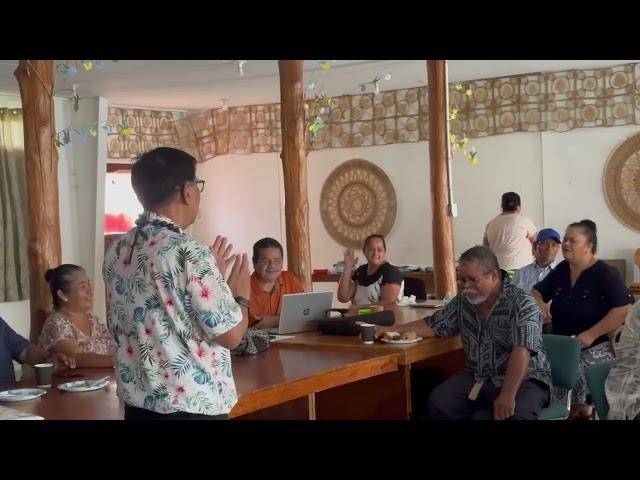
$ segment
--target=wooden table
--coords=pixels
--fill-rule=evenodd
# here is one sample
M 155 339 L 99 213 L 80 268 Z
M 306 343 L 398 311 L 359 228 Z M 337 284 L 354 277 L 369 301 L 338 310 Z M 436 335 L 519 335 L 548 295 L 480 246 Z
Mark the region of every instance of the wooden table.
M 370 345 L 364 344 L 358 336 L 348 336 L 326 335 L 316 332 L 297 334 L 293 338 L 281 340 L 276 343 L 282 348 L 300 349 L 304 351 L 315 350 L 329 350 L 336 353 L 349 352 L 375 353 L 380 355 L 397 354 L 399 367 L 397 371 L 319 394 L 317 398 L 322 400 L 326 412 L 330 412 L 329 418 L 375 418 L 406 419 L 411 418 L 412 405 L 411 392 L 411 367 L 439 369 L 446 377 L 461 370 L 464 365 L 464 354 L 459 336 L 447 338 L 433 338 L 425 339 L 413 344 L 396 345 L 379 342 Z M 433 313 L 435 309 L 393 306 L 385 309 L 393 311 L 396 318 L 396 324 L 402 324 L 423 318 Z M 381 399 L 379 392 L 388 392 L 388 397 Z M 359 398 L 360 402 L 348 402 L 347 398 Z M 365 400 L 370 403 L 368 407 L 363 404 Z
M 297 400 L 294 417 L 316 419 L 316 412 L 323 407 L 317 404 L 315 395 L 325 390 L 396 371 L 398 367 L 397 355 L 391 354 L 381 354 L 374 352 L 332 352 L 317 350 L 296 350 L 281 348 L 276 344 L 267 351 L 254 356 L 233 357 L 232 364 L 233 373 L 239 397 L 239 401 L 230 413 L 231 418 L 241 417 L 265 409 Z M 54 420 L 116 420 L 124 418 L 123 403 L 117 398 L 114 369 L 77 369 L 83 380 L 96 379 L 108 376 L 112 382 L 107 388 L 93 392 L 77 393 L 62 392 L 55 387 L 61 383 L 75 379 L 54 377 L 51 389 L 40 399 L 23 402 L 1 402 L 5 406 Z M 32 380 L 18 383 L 19 388 L 32 387 L 36 384 Z
M 123 404 L 116 395 L 115 372 L 113 368 L 93 368 L 89 369 L 79 369 L 75 372 L 83 376 L 78 378 L 71 378 L 53 377 L 52 386 L 47 393 L 38 399 L 21 402 L 0 402 L 3 406 L 40 416 L 46 419 L 59 420 L 118 420 L 124 418 Z M 97 380 L 109 375 L 110 385 L 103 389 L 90 392 L 76 393 L 63 392 L 57 389 L 57 385 L 71 381 L 80 380 Z M 28 380 L 17 383 L 16 388 L 32 388 L 36 386 L 35 380 Z
M 310 332 L 296 335 L 292 338 L 281 340 L 276 343 L 284 347 L 301 346 L 316 349 L 331 349 L 343 351 L 351 351 L 374 352 L 380 354 L 387 354 L 394 353 L 398 355 L 398 365 L 406 365 L 439 356 L 463 348 L 459 337 L 424 339 L 417 343 L 400 345 L 383 343 L 378 341 L 371 345 L 364 344 L 358 336 L 349 336 L 327 335 L 317 332 Z M 437 309 L 425 308 L 401 307 L 393 306 L 384 309 L 393 311 L 395 316 L 395 324 L 404 324 L 430 315 Z
M 398 357 L 393 353 L 350 351 L 333 352 L 311 349 L 293 349 L 285 348 L 275 343 L 270 349 L 258 355 L 233 358 L 233 372 L 239 397 L 239 401 L 230 413 L 231 418 L 238 417 L 297 399 L 307 398 L 307 418 L 316 419 L 316 410 L 323 410 L 323 405 L 317 405 L 316 393 L 351 383 L 396 371 L 398 367 Z
M 440 338 L 426 339 L 411 345 L 363 344 L 358 337 L 327 336 L 316 333 L 308 333 L 274 343 L 269 350 L 254 356 L 233 357 L 232 368 L 240 400 L 230 414 L 230 418 L 269 418 L 368 419 L 373 418 L 406 419 L 411 417 L 411 367 L 435 367 L 448 374 L 460 370 L 464 359 L 459 338 Z M 123 419 L 123 406 L 116 395 L 113 369 L 84 369 L 77 371 L 85 375 L 82 379 L 97 379 L 109 375 L 113 383 L 106 389 L 78 394 L 62 392 L 55 388 L 58 384 L 72 379 L 54 378 L 53 388 L 39 400 L 2 404 L 49 419 Z M 407 307 L 392 307 L 398 323 L 405 323 L 428 315 L 432 310 Z M 19 387 L 32 387 L 34 382 L 20 382 Z

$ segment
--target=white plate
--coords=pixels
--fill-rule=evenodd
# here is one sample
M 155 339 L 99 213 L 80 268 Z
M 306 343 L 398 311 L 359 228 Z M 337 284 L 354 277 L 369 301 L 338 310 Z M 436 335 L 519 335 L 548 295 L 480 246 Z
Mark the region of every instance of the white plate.
M 414 303 L 397 303 L 396 306 L 401 307 L 406 307 L 413 306 L 416 304 Z
M 381 337 L 378 339 L 382 342 L 392 344 L 411 344 L 419 342 L 423 338 L 419 336 L 412 340 L 389 340 L 383 337 Z
M 38 398 L 46 393 L 46 391 L 42 389 L 38 388 L 25 388 L 23 389 L 14 389 L 0 392 L 0 401 L 15 402 L 30 400 Z
M 104 388 L 110 384 L 109 380 L 98 383 L 94 380 L 89 380 L 85 381 L 79 381 L 69 382 L 62 384 L 58 385 L 58 389 L 69 392 L 86 392 L 98 390 Z

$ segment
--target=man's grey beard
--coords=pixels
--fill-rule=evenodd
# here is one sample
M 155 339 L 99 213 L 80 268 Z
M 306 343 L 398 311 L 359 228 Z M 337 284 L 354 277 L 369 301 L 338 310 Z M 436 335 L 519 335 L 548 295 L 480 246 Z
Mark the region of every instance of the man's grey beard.
M 489 297 L 489 295 L 480 296 L 476 296 L 472 299 L 469 295 L 469 291 L 464 289 L 463 294 L 464 298 L 472 304 L 475 305 L 479 305 L 485 302 Z

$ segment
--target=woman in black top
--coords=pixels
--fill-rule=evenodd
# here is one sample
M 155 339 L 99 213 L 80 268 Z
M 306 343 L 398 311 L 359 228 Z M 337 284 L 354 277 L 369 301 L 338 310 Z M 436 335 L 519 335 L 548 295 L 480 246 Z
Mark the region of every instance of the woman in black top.
M 596 258 L 597 245 L 596 224 L 589 220 L 583 220 L 568 226 L 562 244 L 562 251 L 565 259 L 540 282 L 533 286 L 532 294 L 540 306 L 546 322 L 551 322 L 554 334 L 575 336 L 582 346 L 582 350 L 578 381 L 574 394 L 574 402 L 585 404 L 587 390 L 584 372 L 589 365 L 615 360 L 615 356 L 608 336 L 623 324 L 633 301 L 619 272 L 615 268 Z M 578 410 L 585 411 L 584 406 L 580 405 Z
M 377 304 L 382 305 L 392 305 L 403 298 L 403 280 L 399 269 L 386 261 L 386 245 L 383 235 L 370 235 L 365 240 L 363 251 L 368 263 L 361 266 L 354 272 L 353 267 L 357 261 L 352 250 L 346 250 L 344 254 L 344 269 L 338 286 L 337 297 L 340 302 L 351 302 L 355 305 Z

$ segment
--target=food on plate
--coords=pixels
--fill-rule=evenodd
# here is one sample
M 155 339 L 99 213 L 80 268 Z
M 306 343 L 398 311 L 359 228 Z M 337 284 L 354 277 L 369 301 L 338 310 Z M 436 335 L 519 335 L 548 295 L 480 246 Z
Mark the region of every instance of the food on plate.
M 416 332 L 412 331 L 408 331 L 401 334 L 401 340 L 406 341 L 412 341 L 418 338 Z
M 390 331 L 386 332 L 382 335 L 382 339 L 386 341 L 411 341 L 416 340 L 418 336 L 417 336 L 416 332 L 410 331 L 405 332 L 401 333 Z

